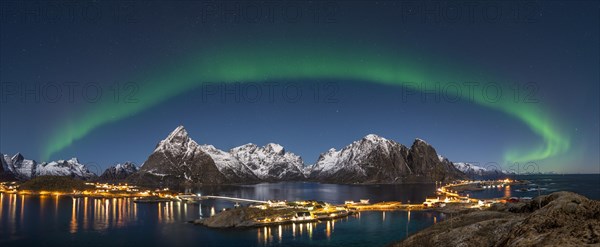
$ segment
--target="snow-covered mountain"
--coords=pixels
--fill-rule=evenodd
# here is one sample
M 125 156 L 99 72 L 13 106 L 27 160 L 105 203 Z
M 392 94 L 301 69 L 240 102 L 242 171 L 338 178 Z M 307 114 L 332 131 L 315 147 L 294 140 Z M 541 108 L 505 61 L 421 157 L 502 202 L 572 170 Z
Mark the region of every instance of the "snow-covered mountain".
M 231 153 L 220 150 L 216 148 L 212 145 L 201 145 L 200 149 L 209 155 L 213 160 L 219 171 L 227 177 L 229 181 L 236 183 L 247 183 L 258 182 L 260 179 L 255 175 L 253 171 L 240 161 L 233 155 Z
M 96 177 L 97 175 L 89 171 L 87 167 L 79 162 L 78 158 L 73 158 L 69 160 L 65 160 L 51 161 L 53 162 L 39 164 L 35 170 L 35 176 L 46 176 L 44 175 L 53 176 L 68 176 L 87 180 Z
M 417 139 L 410 148 L 391 140 L 375 135 L 368 135 L 338 151 L 334 149 L 322 154 L 315 165 L 305 166 L 301 157 L 285 150 L 283 146 L 273 143 L 260 146 L 250 143 L 224 151 L 210 145 L 199 145 L 189 137 L 183 126 L 179 126 L 165 140 L 161 141 L 139 171 L 130 177 L 129 181 L 173 186 L 181 183 L 192 184 L 210 184 L 243 183 L 311 180 L 315 181 L 341 183 L 393 183 L 447 181 L 466 176 L 456 169 L 449 160 L 437 155 L 436 150 L 423 140 Z
M 34 160 L 29 160 L 25 159 L 23 155 L 18 153 L 10 157 L 7 155 L 3 155 L 4 160 L 7 164 L 8 171 L 13 174 L 14 177 L 20 180 L 25 180 L 33 178 L 35 175 L 35 171 L 37 167 L 37 162 Z
M 22 154 L 18 153 L 11 157 L 7 155 L 2 155 L 3 162 L 2 166 L 5 173 L 10 173 L 15 178 L 21 180 L 27 180 L 39 176 L 43 176 L 47 175 L 52 176 L 69 176 L 75 178 L 87 180 L 96 177 L 96 174 L 90 172 L 84 164 L 81 164 L 77 158 L 73 158 L 69 160 L 61 160 L 38 164 L 35 160 L 29 160 L 24 158 Z
M 183 126 L 179 126 L 163 140 L 159 142 L 154 150 L 140 168 L 129 162 L 108 168 L 99 178 L 105 181 L 125 181 L 142 185 L 172 187 L 205 184 L 219 184 L 294 181 L 302 181 L 306 180 L 335 183 L 398 183 L 448 181 L 466 177 L 457 167 L 467 171 L 480 171 L 470 166 L 460 163 L 454 165 L 447 159 L 438 155 L 433 147 L 420 139 L 416 139 L 410 148 L 394 141 L 372 134 L 354 142 L 340 150 L 331 149 L 321 154 L 316 164 L 306 167 L 301 157 L 285 150 L 283 146 L 273 143 L 260 146 L 250 143 L 224 151 L 210 145 L 200 145 L 189 137 L 188 133 Z M 27 160 L 20 153 L 11 157 L 2 155 L 0 170 L 0 178 L 29 179 L 36 176 L 48 175 L 70 176 L 85 179 L 96 177 L 76 159 L 37 164 L 34 160 Z
M 139 171 L 128 178 L 128 180 L 142 185 L 175 187 L 174 186 L 206 184 L 221 184 L 229 182 L 226 176 L 220 172 L 210 155 L 203 151 L 201 147 L 193 140 L 189 137 L 187 132 L 183 126 L 179 126 L 167 136 L 167 138 L 159 142 L 154 151 L 143 164 Z
M 408 167 L 404 158 L 408 150 L 403 145 L 386 139 L 373 134 L 366 136 L 360 140 L 355 141 L 349 145 L 338 151 L 332 148 L 321 155 L 312 169 L 310 174 L 310 178 L 320 181 L 349 183 L 373 181 L 378 180 L 388 180 L 388 182 L 393 182 L 400 178 L 403 173 L 410 172 Z
M 473 174 L 482 175 L 487 172 L 487 169 L 486 169 L 482 167 L 476 166 L 472 164 L 463 162 L 456 162 L 458 163 L 454 163 L 454 166 L 461 171 L 466 174 Z
M 451 162 L 446 159 L 440 159 L 435 150 L 423 140 L 416 139 L 410 149 L 397 142 L 372 134 L 354 142 L 340 150 L 331 149 L 320 156 L 317 162 L 312 168 L 309 176 L 311 180 L 340 183 L 393 183 L 416 182 L 447 181 L 465 176 L 453 166 Z
M 283 146 L 274 143 L 270 143 L 264 146 L 260 147 L 254 144 L 250 143 L 231 149 L 229 153 L 247 167 L 260 179 L 264 181 L 279 181 L 302 180 L 306 178 L 304 171 L 304 163 L 301 157 L 285 150 Z
M 7 160 L 11 160 L 10 159 L 7 155 L 1 154 L 0 161 L 0 179 L 4 181 L 5 180 L 9 181 L 15 179 L 14 174 L 11 172 L 10 171 L 8 165 Z
M 510 174 L 510 172 L 504 171 L 495 166 L 482 167 L 471 163 L 461 162 L 456 162 L 458 163 L 454 163 L 454 166 L 468 176 L 472 178 L 478 177 L 499 176 Z
M 139 168 L 133 163 L 131 162 L 125 162 L 125 163 L 112 166 L 105 170 L 99 178 L 100 180 L 105 181 L 117 181 L 126 179 L 128 177 L 138 171 Z
M 266 181 L 301 180 L 305 179 L 303 161 L 299 156 L 288 152 L 280 145 L 271 143 L 261 147 L 252 144 L 248 144 L 232 149 L 228 152 L 218 149 L 211 145 L 200 145 L 191 139 L 183 126 L 179 126 L 165 139 L 158 144 L 154 151 L 138 172 L 131 176 L 128 180 L 132 182 L 137 182 L 143 184 L 149 184 L 156 183 L 169 186 L 184 184 L 215 184 L 238 183 L 252 183 Z

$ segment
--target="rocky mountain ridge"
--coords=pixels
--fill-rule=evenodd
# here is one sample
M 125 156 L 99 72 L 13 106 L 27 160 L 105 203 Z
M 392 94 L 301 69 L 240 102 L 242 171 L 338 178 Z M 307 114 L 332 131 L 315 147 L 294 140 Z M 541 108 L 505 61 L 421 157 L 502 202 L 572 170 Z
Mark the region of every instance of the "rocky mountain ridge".
M 312 181 L 328 183 L 426 183 L 466 178 L 465 174 L 458 170 L 453 163 L 438 154 L 432 146 L 420 139 L 415 139 L 410 148 L 394 141 L 372 134 L 350 144 L 340 150 L 332 149 L 321 154 L 315 165 L 305 165 L 301 157 L 287 150 L 279 144 L 271 143 L 261 146 L 250 143 L 224 151 L 208 144 L 200 145 L 189 136 L 187 131 L 183 126 L 179 126 L 163 140 L 159 142 L 140 168 L 129 162 L 108 168 L 99 178 L 100 181 L 121 181 L 153 186 L 184 186 L 206 184 L 234 184 L 289 181 Z M 38 175 L 54 175 L 79 177 L 86 179 L 96 177 L 75 159 L 39 164 L 31 160 L 26 160 L 19 154 L 12 157 L 3 156 L 2 169 L 10 171 L 4 173 L 19 179 L 29 179 Z
M 96 174 L 88 170 L 89 169 L 76 158 L 72 158 L 68 160 L 61 160 L 49 162 L 38 163 L 34 160 L 26 159 L 20 152 L 11 157 L 5 154 L 1 156 L 2 164 L 1 177 L 22 180 L 28 180 L 40 176 L 67 176 L 79 179 L 87 180 L 95 178 Z
M 137 172 L 139 169 L 134 163 L 130 162 L 125 162 L 125 163 L 112 166 L 108 168 L 99 176 L 99 180 L 102 181 L 109 181 L 114 182 L 124 180 L 131 175 Z
M 340 150 L 331 149 L 325 153 L 321 154 L 317 162 L 312 168 L 309 175 L 311 180 L 325 182 L 348 183 L 401 183 L 447 181 L 465 178 L 464 174 L 455 168 L 449 160 L 437 155 L 434 148 L 421 139 L 416 139 L 410 149 L 397 142 L 375 135 L 371 134 L 359 140 L 354 142 Z

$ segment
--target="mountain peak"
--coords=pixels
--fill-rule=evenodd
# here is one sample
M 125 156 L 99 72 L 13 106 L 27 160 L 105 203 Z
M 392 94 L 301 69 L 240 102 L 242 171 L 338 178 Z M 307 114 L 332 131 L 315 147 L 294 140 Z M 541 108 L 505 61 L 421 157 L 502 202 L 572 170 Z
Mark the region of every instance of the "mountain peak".
M 164 186 L 178 186 L 186 184 L 214 184 L 223 183 L 228 180 L 218 169 L 210 155 L 204 152 L 199 144 L 189 137 L 187 132 L 183 126 L 179 126 L 169 134 L 166 139 L 160 141 L 154 151 L 146 160 L 141 167 L 138 172 L 127 178 L 129 181 L 137 183 L 141 185 L 150 185 L 160 183 Z
M 317 181 L 326 182 L 359 183 L 396 183 L 429 182 L 442 180 L 449 181 L 455 178 L 463 178 L 464 174 L 450 166 L 451 162 L 437 154 L 434 148 L 422 140 L 417 138 L 410 149 L 395 141 L 386 139 L 374 134 L 369 134 L 360 140 L 354 142 L 337 152 L 332 149 L 321 155 L 311 170 L 309 177 Z
M 285 151 L 284 152 L 284 147 L 279 144 L 273 143 L 268 143 L 265 147 L 266 150 L 269 151 L 279 154 L 283 154 Z
M 118 170 L 123 169 L 131 169 L 136 170 L 138 169 L 136 165 L 132 162 L 128 161 L 123 163 L 119 163 L 114 167 Z
M 178 150 L 188 148 L 186 147 L 197 145 L 188 135 L 188 133 L 184 127 L 180 125 L 169 134 L 164 140 L 160 141 L 154 151 L 167 150 Z
M 262 180 L 271 181 L 299 180 L 304 179 L 304 164 L 301 157 L 289 152 L 286 152 L 284 147 L 275 143 L 269 143 L 261 147 L 259 147 L 254 144 L 247 144 L 237 147 L 231 149 L 229 153 L 252 171 L 256 177 Z
M 38 163 L 34 160 L 26 159 L 20 152 L 14 155 L 10 161 L 10 167 L 7 167 L 9 172 L 16 178 L 22 180 L 31 179 L 35 177 L 47 175 L 56 176 L 68 176 L 75 177 L 86 180 L 89 179 L 94 178 L 96 175 L 88 170 L 88 168 L 83 164 L 81 164 L 77 158 L 72 158 L 69 160 L 61 160 L 48 162 Z M 9 162 L 3 157 L 7 163 Z
M 375 134 L 369 134 L 367 135 L 363 138 L 363 139 L 371 141 L 375 141 L 386 140 L 386 139 L 382 137 Z
M 188 137 L 188 134 L 184 126 L 182 125 L 179 126 L 173 130 L 165 140 L 173 140 L 182 137 Z
M 429 146 L 429 144 L 424 140 L 419 138 L 415 138 L 414 143 L 413 141 L 413 145 L 420 144 L 424 144 Z
M 123 163 L 119 163 L 106 169 L 102 174 L 100 177 L 101 182 L 102 181 L 110 181 L 123 180 L 138 171 L 138 167 L 132 162 L 128 161 Z
M 19 152 L 18 152 L 10 159 L 14 162 L 16 161 L 20 161 L 24 160 L 24 159 L 23 155 Z
M 200 145 L 201 148 L 205 150 L 217 150 L 217 149 L 214 145 L 208 144 L 207 144 Z

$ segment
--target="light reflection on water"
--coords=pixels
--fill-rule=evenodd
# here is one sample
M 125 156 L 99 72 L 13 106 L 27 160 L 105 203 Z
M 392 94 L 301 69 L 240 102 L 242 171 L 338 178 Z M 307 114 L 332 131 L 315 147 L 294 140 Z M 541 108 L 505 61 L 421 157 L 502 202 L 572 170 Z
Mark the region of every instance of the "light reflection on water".
M 137 209 L 138 205 L 134 203 L 132 198 L 114 198 L 110 199 L 83 197 L 75 198 L 69 196 L 27 195 L 8 194 L 0 193 L 0 221 L 10 229 L 13 233 L 17 231 L 28 223 L 51 218 L 59 222 L 61 217 L 67 210 L 69 214 L 69 232 L 73 233 L 90 228 L 96 231 L 101 231 L 109 228 L 118 228 L 127 226 L 127 224 L 135 222 L 137 218 Z M 159 209 L 166 209 L 159 215 L 159 219 L 164 219 L 172 222 L 175 220 L 173 210 L 173 202 L 157 204 Z
M 2 217 L 3 213 L 3 209 L 4 205 L 3 204 L 4 198 L 4 194 L 2 193 L 0 193 L 0 217 Z
M 510 198 L 512 196 L 511 191 L 510 185 L 505 186 L 503 187 L 504 189 L 504 197 L 506 198 Z
M 135 210 L 131 210 L 136 207 L 131 198 L 114 198 L 110 199 L 94 198 L 85 197 L 81 198 L 77 198 L 65 197 L 65 199 L 71 201 L 70 212 L 71 210 L 71 216 L 69 224 L 69 232 L 74 233 L 83 230 L 91 229 L 95 231 L 104 231 L 110 228 L 120 228 L 126 226 L 128 222 L 132 222 L 135 218 Z M 57 205 L 60 198 L 57 198 Z
M 318 244 L 338 246 L 355 245 L 362 243 L 370 245 L 383 245 L 395 240 L 402 239 L 406 234 L 431 224 L 435 216 L 440 220 L 440 214 L 420 214 L 419 219 L 410 221 L 410 226 L 407 225 L 407 212 L 363 212 L 349 217 L 329 221 L 232 230 L 221 230 L 211 229 L 186 223 L 202 216 L 207 217 L 226 208 L 232 208 L 235 203 L 218 200 L 206 200 L 199 204 L 188 204 L 180 202 L 134 203 L 132 198 L 111 198 L 77 197 L 49 195 L 41 196 L 9 194 L 0 194 L 0 245 L 27 245 L 34 244 L 41 239 L 50 246 L 59 245 L 86 245 L 91 242 L 95 245 L 138 245 L 142 244 L 153 245 L 193 245 L 201 241 L 207 246 L 239 245 L 264 246 L 282 245 L 291 246 L 304 246 L 310 244 Z M 244 186 L 239 191 L 227 190 L 221 194 L 247 194 L 249 199 L 267 193 L 286 195 L 269 185 L 265 186 L 259 185 L 257 189 L 258 193 L 253 196 L 247 191 L 250 187 Z M 366 198 L 367 192 L 386 190 L 374 185 L 368 189 L 355 186 L 339 186 L 344 190 L 351 188 L 356 193 L 335 199 L 341 201 L 348 196 L 357 199 Z M 294 193 L 282 198 L 290 200 L 296 196 L 292 186 L 286 185 Z M 311 190 L 314 185 L 298 184 L 299 187 Z M 407 195 L 401 195 L 399 199 L 413 198 Z M 327 200 L 328 198 L 316 196 L 316 200 Z M 370 197 L 373 201 L 382 200 L 375 197 Z M 395 199 L 390 196 L 383 199 Z M 327 191 L 329 197 L 329 190 L 320 190 L 315 191 Z
M 378 231 L 386 228 L 382 225 L 389 224 L 404 223 L 401 227 L 403 232 L 398 237 L 408 236 L 415 231 L 414 227 L 423 226 L 435 223 L 439 217 L 445 217 L 434 212 L 417 212 L 419 215 L 417 226 L 411 225 L 411 219 L 415 214 L 415 212 L 407 211 L 386 211 L 382 212 L 363 212 L 344 218 L 329 220 L 321 222 L 295 223 L 285 225 L 271 226 L 266 226 L 256 229 L 257 237 L 257 246 L 265 246 L 280 245 L 287 234 L 293 240 L 303 239 L 309 243 L 318 236 L 328 240 L 335 236 L 336 223 L 344 226 L 353 225 L 359 227 L 374 228 Z M 360 223 L 361 215 L 366 214 L 370 223 L 376 223 L 373 225 Z M 359 235 L 352 238 L 368 238 L 368 236 Z M 380 224 L 371 220 L 378 219 Z M 423 221 L 424 217 L 429 220 Z M 393 217 L 386 217 L 391 215 Z
M 259 246 L 263 246 L 273 244 L 281 244 L 283 240 L 284 234 L 291 232 L 292 239 L 298 238 L 305 236 L 304 233 L 310 239 L 312 239 L 313 229 L 316 229 L 319 224 L 327 226 L 325 232 L 326 232 L 327 238 L 329 238 L 332 230 L 332 220 L 328 221 L 319 223 L 315 222 L 303 223 L 295 223 L 283 225 L 273 226 L 265 226 L 261 228 L 257 228 L 257 242 Z M 306 231 L 302 230 L 306 228 Z
M 72 211 L 69 232 L 72 233 L 76 233 L 77 231 L 78 226 L 77 219 L 77 211 L 78 213 L 77 206 L 78 200 L 74 198 L 73 197 L 72 202 L 71 213 Z

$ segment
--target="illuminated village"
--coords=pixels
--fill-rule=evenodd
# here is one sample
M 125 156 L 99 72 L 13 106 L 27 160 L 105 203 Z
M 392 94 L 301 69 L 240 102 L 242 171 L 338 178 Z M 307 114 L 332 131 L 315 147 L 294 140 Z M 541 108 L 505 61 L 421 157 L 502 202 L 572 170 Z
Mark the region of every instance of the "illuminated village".
M 84 197 L 106 198 L 121 197 L 137 197 L 141 198 L 152 197 L 171 200 L 175 198 L 176 193 L 172 192 L 167 188 L 157 189 L 151 190 L 133 185 L 125 184 L 98 183 L 88 182 L 84 184 L 90 188 L 85 190 L 74 190 L 71 192 L 51 191 L 39 190 L 41 191 L 25 190 L 19 189 L 19 184 L 16 182 L 0 182 L 0 192 L 10 194 L 15 193 L 21 195 L 50 195 L 61 196 Z
M 509 191 L 511 185 L 525 183 L 508 179 L 501 180 L 462 180 L 438 187 L 435 194 L 427 197 L 424 202 L 417 204 L 408 204 L 397 201 L 380 202 L 372 203 L 367 199 L 360 199 L 359 201 L 347 200 L 341 205 L 332 204 L 328 202 L 308 200 L 290 201 L 283 201 L 273 200 L 263 201 L 240 198 L 183 193 L 177 193 L 166 188 L 149 189 L 127 184 L 91 183 L 85 183 L 90 189 L 80 191 L 74 190 L 69 193 L 54 191 L 40 191 L 20 190 L 17 182 L 6 182 L 0 183 L 0 192 L 11 194 L 28 195 L 44 195 L 81 197 L 104 198 L 126 197 L 133 198 L 135 203 L 147 203 L 177 201 L 185 203 L 199 203 L 208 199 L 229 201 L 233 203 L 233 208 L 223 208 L 221 212 L 232 210 L 260 210 L 265 212 L 246 222 L 244 226 L 256 226 L 277 225 L 293 223 L 324 221 L 344 217 L 364 211 L 421 210 L 440 210 L 450 205 L 458 209 L 472 208 L 477 209 L 487 208 L 496 203 L 514 202 L 532 199 L 527 197 L 510 197 L 510 192 L 503 198 L 480 200 L 462 192 L 498 188 L 504 188 Z M 205 220 L 221 215 L 213 210 L 209 218 L 198 220 L 194 222 L 202 225 Z M 240 203 L 246 204 L 244 207 Z

